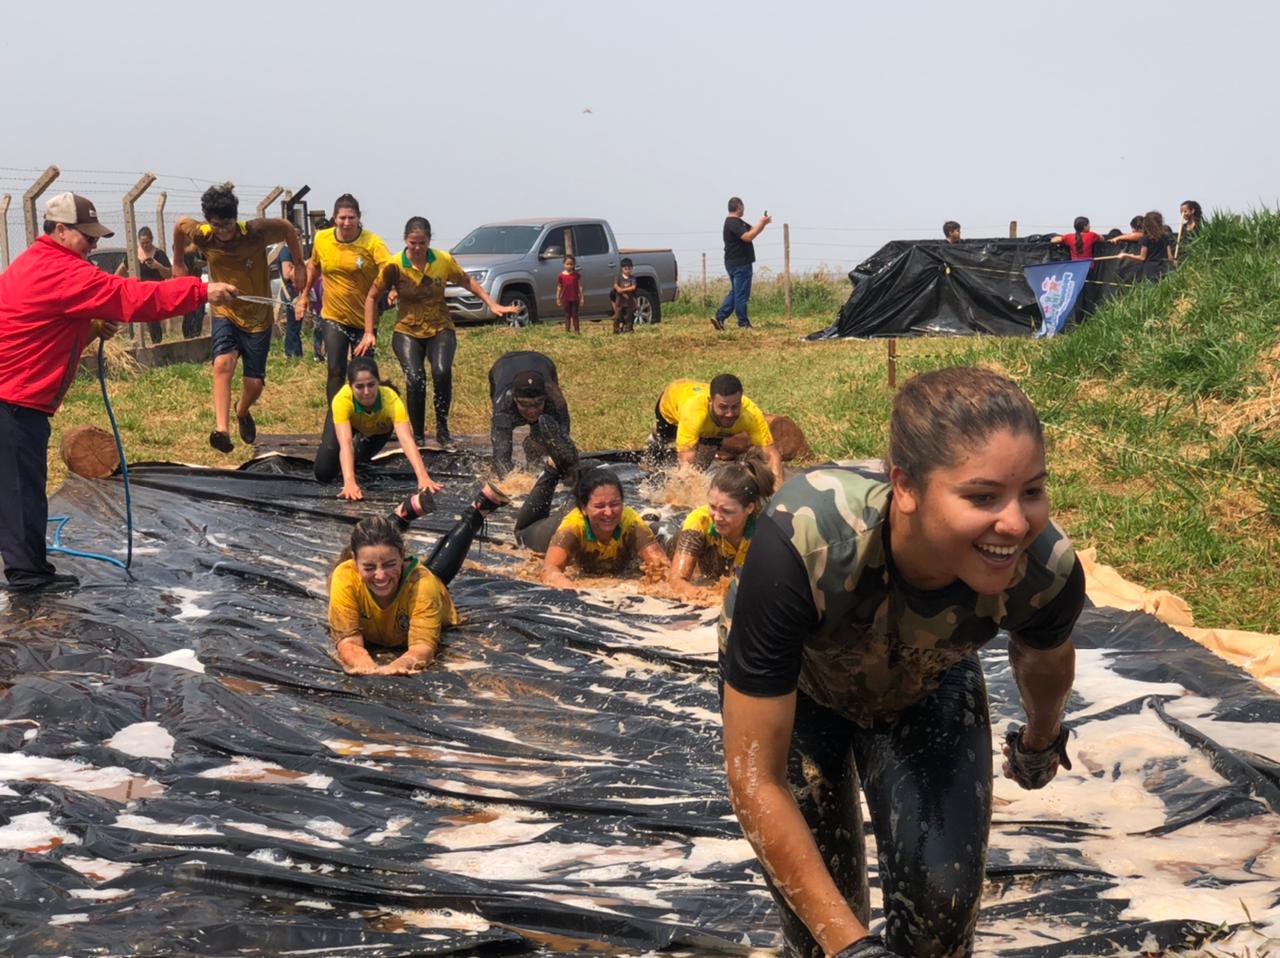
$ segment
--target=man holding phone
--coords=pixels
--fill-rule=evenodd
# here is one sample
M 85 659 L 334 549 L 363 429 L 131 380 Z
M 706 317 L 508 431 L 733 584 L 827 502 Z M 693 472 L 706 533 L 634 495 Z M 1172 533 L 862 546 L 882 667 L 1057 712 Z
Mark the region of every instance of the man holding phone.
M 748 313 L 755 257 L 753 241 L 772 220 L 767 210 L 754 226 L 749 226 L 744 218 L 744 205 L 741 198 L 734 196 L 728 200 L 728 212 L 723 229 L 723 238 L 725 251 L 725 268 L 730 280 L 730 290 L 711 320 L 713 327 L 720 332 L 725 328 L 725 320 L 732 313 L 736 313 L 738 328 L 751 328 Z

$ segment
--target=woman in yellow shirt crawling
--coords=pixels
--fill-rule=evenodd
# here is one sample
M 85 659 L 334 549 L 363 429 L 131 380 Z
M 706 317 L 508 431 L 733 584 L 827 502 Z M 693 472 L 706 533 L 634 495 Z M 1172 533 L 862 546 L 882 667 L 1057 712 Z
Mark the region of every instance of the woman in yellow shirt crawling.
M 492 485 L 485 485 L 451 530 L 437 542 L 426 562 L 406 556 L 402 530 L 408 525 L 400 516 L 364 518 L 354 527 L 349 544 L 331 574 L 328 620 L 337 658 L 348 674 L 407 675 L 427 667 L 435 657 L 442 629 L 458 622 L 457 612 L 447 588 L 464 561 L 474 537 L 487 515 L 510 500 Z M 370 649 L 402 652 L 394 661 L 378 666 L 370 653 Z
M 753 450 L 740 460 L 725 464 L 712 477 L 707 495 L 707 504 L 691 511 L 675 539 L 673 558 L 668 578 L 674 592 L 687 595 L 695 594 L 693 579 L 699 575 L 712 582 L 731 574 L 744 563 L 754 533 L 755 521 L 774 491 L 774 477 L 769 464 L 757 451 Z
M 635 510 L 625 505 L 622 484 L 616 473 L 604 466 L 596 466 L 581 474 L 574 488 L 574 508 L 558 515 L 551 515 L 551 502 L 560 475 L 552 471 L 546 472 L 527 498 L 515 523 L 517 541 L 536 552 L 546 553 L 542 577 L 546 584 L 560 588 L 575 588 L 566 572 L 572 564 L 588 575 L 615 575 L 621 573 L 637 558 L 649 565 L 665 569 L 668 565 L 667 555 L 649 527 Z

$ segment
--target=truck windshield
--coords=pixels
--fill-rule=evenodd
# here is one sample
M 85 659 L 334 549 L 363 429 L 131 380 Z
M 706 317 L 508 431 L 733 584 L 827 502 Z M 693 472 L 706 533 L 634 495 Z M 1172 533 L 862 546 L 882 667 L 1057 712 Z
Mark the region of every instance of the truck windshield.
M 541 232 L 541 226 L 485 226 L 474 230 L 452 248 L 451 252 L 455 254 L 524 254 L 529 252 Z

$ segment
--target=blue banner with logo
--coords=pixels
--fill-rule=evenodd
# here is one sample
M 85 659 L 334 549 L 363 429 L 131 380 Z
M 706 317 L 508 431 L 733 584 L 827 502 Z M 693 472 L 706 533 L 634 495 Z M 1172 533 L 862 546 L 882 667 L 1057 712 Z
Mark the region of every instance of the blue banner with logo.
M 1038 338 L 1052 336 L 1061 331 L 1074 306 L 1083 286 L 1092 261 L 1087 260 L 1053 262 L 1024 267 L 1026 278 L 1042 314 L 1043 324 L 1035 334 Z

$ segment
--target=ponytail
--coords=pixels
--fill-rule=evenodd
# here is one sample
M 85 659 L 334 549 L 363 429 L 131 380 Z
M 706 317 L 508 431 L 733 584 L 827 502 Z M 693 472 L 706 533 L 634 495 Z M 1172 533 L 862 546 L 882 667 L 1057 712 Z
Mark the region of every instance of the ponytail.
M 763 455 L 758 449 L 753 448 L 739 460 L 723 465 L 713 477 L 709 486 L 730 496 L 745 509 L 754 505 L 758 514 L 765 502 L 776 491 L 773 473 Z

